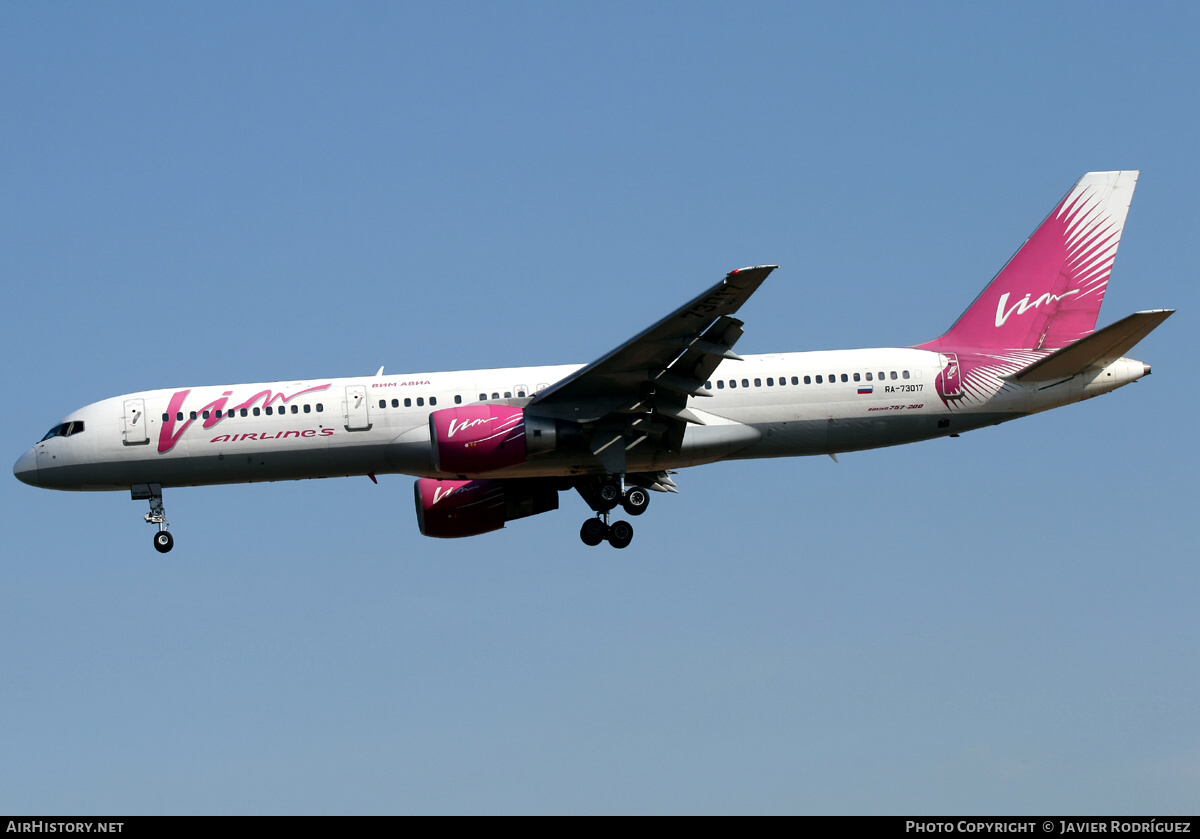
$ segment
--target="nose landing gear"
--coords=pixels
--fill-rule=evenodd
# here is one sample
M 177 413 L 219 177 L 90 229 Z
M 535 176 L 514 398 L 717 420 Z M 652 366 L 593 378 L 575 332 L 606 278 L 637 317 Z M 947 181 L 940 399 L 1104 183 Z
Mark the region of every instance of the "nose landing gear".
M 169 552 L 172 548 L 174 543 L 173 536 L 168 532 L 169 524 L 165 515 L 162 493 L 162 488 L 160 484 L 142 484 L 131 486 L 131 500 L 149 500 L 150 512 L 144 516 L 145 522 L 158 525 L 159 531 L 153 535 L 153 543 L 156 550 L 161 553 Z

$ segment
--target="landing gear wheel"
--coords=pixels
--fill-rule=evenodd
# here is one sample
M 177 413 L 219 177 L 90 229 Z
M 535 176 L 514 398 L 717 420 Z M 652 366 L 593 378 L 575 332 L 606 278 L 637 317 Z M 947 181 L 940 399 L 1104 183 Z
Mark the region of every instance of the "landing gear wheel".
M 626 547 L 631 543 L 633 536 L 633 530 L 632 525 L 625 521 L 617 521 L 610 526 L 607 538 L 612 547 L 618 549 L 622 549 Z
M 580 538 L 587 546 L 598 546 L 608 535 L 609 527 L 597 517 L 585 520 L 580 530 Z
M 622 506 L 627 513 L 632 516 L 637 516 L 641 515 L 646 511 L 650 499 L 648 491 L 640 487 L 632 487 L 625 494 L 621 502 Z
M 610 481 L 602 484 L 599 489 L 598 496 L 600 502 L 601 508 L 600 512 L 606 512 L 614 508 L 621 502 L 622 492 L 620 484 L 616 482 Z
M 156 550 L 161 553 L 169 552 L 173 546 L 173 538 L 166 528 L 168 524 L 163 503 L 162 490 L 160 483 L 130 485 L 131 500 L 149 500 L 150 512 L 144 515 L 144 519 L 147 523 L 158 526 L 158 532 L 154 534 L 153 543 Z

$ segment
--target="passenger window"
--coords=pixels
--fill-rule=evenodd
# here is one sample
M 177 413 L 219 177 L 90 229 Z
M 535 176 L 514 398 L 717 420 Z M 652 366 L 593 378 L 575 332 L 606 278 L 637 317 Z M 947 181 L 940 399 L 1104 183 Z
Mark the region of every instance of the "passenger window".
M 844 373 L 840 376 L 842 382 L 848 382 L 848 375 Z
M 193 411 L 192 410 L 189 414 L 190 419 L 194 421 L 195 420 L 197 419 L 197 412 Z
M 718 380 L 717 383 L 717 388 L 720 389 L 724 389 L 726 383 L 722 380 Z
M 163 423 L 169 422 L 169 414 L 164 412 L 162 415 L 162 422 L 165 422 Z
M 909 379 L 910 377 L 910 373 L 907 369 L 902 372 L 902 378 L 905 379 Z
M 429 404 L 432 406 L 436 406 L 437 402 L 436 397 L 431 396 L 429 400 Z
M 481 401 L 485 401 L 487 397 L 486 398 L 486 393 L 480 393 L 479 396 L 479 400 Z
M 853 380 L 858 383 L 861 379 L 861 378 L 860 374 L 856 372 L 856 373 L 853 374 Z
M 493 391 L 491 399 L 498 399 L 499 397 L 499 393 L 494 392 Z
M 306 403 L 303 407 L 304 413 L 311 413 L 311 405 Z M 243 408 L 243 416 L 246 414 Z
M 707 390 L 711 390 L 713 389 L 712 382 L 710 381 L 706 381 L 705 384 L 705 389 Z
M 816 375 L 815 380 L 817 384 L 821 384 L 823 383 L 823 379 L 822 375 Z
M 297 405 L 293 404 L 291 407 L 291 412 L 292 414 L 296 414 L 300 411 Z
M 261 412 L 261 410 L 259 407 L 255 407 L 251 410 L 253 410 L 253 415 L 256 416 L 260 416 Z
M 729 383 L 729 387 L 732 388 L 736 388 L 737 386 L 737 381 L 735 380 L 730 380 Z
M 868 382 L 873 380 L 873 377 L 871 372 L 867 372 L 865 375 L 866 379 Z
M 748 379 L 743 379 L 742 382 L 742 386 L 743 388 L 747 388 L 749 387 L 749 383 Z
M 379 408 L 384 410 L 387 406 L 386 400 L 379 400 Z
M 318 413 L 323 412 L 323 403 L 317 403 L 316 406 L 316 410 Z
M 273 415 L 273 408 L 269 405 L 265 407 L 265 413 L 268 415 Z
M 890 376 L 892 380 L 897 380 L 898 376 L 896 371 L 890 371 Z
M 792 386 L 793 385 L 797 385 L 799 384 L 798 377 L 794 375 L 791 379 Z M 805 377 L 805 382 L 808 383 L 807 378 L 809 377 Z
M 881 381 L 885 380 L 886 376 L 884 372 L 881 370 L 878 374 L 878 379 Z
M 404 401 L 404 406 L 407 407 L 411 407 L 412 403 L 412 402 L 411 398 L 405 398 Z
M 424 398 L 420 397 L 419 396 L 416 400 L 417 406 L 423 406 L 424 404 Z
M 462 400 L 462 399 L 461 395 L 456 394 L 454 397 L 454 403 L 457 404 L 461 404 Z
M 391 404 L 393 408 L 397 408 L 401 405 L 398 399 L 393 398 L 391 401 Z
M 768 377 L 766 381 L 767 381 L 767 386 L 769 387 L 774 386 L 774 379 L 770 377 Z
M 762 383 L 761 378 L 756 378 L 754 379 L 755 387 L 761 387 Z

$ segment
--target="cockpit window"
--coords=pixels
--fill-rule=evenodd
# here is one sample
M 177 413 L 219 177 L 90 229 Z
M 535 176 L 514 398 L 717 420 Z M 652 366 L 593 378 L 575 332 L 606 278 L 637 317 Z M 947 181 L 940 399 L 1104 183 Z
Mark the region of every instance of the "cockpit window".
M 63 423 L 52 428 L 41 440 L 44 441 L 57 436 L 70 436 L 84 432 L 84 421 L 75 421 L 73 422 Z
M 69 426 L 69 424 L 62 424 L 52 428 L 41 440 L 44 441 L 55 437 L 64 435 L 66 430 Z

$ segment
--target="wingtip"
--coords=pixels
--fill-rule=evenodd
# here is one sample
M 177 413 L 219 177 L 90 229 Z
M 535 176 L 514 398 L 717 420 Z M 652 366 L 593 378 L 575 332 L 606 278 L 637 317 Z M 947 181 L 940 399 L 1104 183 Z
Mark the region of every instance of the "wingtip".
M 758 265 L 754 266 L 749 266 L 733 270 L 728 273 L 726 277 L 732 277 L 740 274 L 744 272 L 755 271 L 762 271 L 766 274 L 768 274 L 780 266 L 777 265 Z

